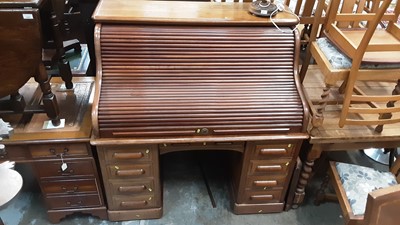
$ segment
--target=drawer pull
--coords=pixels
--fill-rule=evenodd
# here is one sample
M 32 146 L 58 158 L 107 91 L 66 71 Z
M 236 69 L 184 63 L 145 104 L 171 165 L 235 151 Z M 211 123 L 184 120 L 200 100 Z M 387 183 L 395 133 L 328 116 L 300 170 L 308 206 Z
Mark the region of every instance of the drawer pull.
M 266 201 L 273 200 L 274 198 L 274 196 L 272 195 L 251 195 L 250 198 L 252 200 Z
M 68 176 L 73 175 L 74 171 L 73 169 L 70 170 L 66 172 L 61 170 L 58 170 L 58 173 L 63 176 Z
M 60 188 L 62 189 L 62 190 L 67 193 L 74 193 L 78 191 L 78 186 L 74 186 L 71 190 L 69 190 L 65 187 L 64 186 Z
M 50 148 L 49 151 L 51 154 L 59 156 L 57 155 L 66 155 L 67 153 L 68 151 L 69 153 L 69 148 L 65 147 L 62 153 L 58 154 L 57 153 L 55 148 Z
M 142 175 L 146 172 L 145 171 L 144 169 L 134 169 L 132 170 L 117 170 L 116 173 L 117 176 L 135 176 Z
M 278 184 L 276 180 L 265 180 L 261 181 L 255 181 L 253 182 L 255 186 L 260 187 L 273 187 L 278 185 L 276 184 Z
M 113 158 L 118 159 L 139 159 L 144 157 L 142 156 L 144 156 L 142 152 L 137 152 L 133 153 L 115 153 L 113 154 Z
M 282 169 L 283 169 L 281 165 L 267 165 L 261 166 L 261 165 L 256 167 L 256 170 L 260 172 L 271 172 L 282 171 Z
M 74 204 L 73 204 L 69 201 L 67 201 L 66 204 L 67 206 L 74 207 L 79 207 L 83 205 L 83 202 L 81 201 L 79 201 Z
M 146 206 L 148 204 L 147 201 L 143 200 L 139 200 L 137 201 L 124 201 L 120 203 L 120 206 L 124 208 L 128 208 L 137 207 Z
M 269 148 L 265 149 L 264 148 L 260 150 L 260 154 L 263 155 L 280 155 L 287 154 L 287 150 L 283 148 L 269 149 L 267 149 Z
M 120 186 L 118 189 L 119 192 L 124 193 L 130 193 L 141 192 L 145 190 L 146 188 L 146 186 L 144 185 L 138 185 L 136 186 Z
M 7 155 L 8 153 L 5 148 L 5 145 L 1 144 L 0 145 L 0 158 L 4 159 Z

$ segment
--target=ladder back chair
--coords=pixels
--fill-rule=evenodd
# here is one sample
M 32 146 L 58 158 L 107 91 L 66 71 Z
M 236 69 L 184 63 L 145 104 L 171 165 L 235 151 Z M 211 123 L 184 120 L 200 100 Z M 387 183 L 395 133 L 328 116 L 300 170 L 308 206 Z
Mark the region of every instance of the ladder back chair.
M 400 28 L 397 22 L 400 9 L 400 4 L 395 4 L 393 11 L 387 14 L 387 10 L 392 0 L 375 0 L 368 12 L 365 11 L 366 1 L 346 0 L 331 0 L 324 25 L 323 33 L 326 37 L 315 39 L 310 46 L 310 50 L 300 72 L 300 76 L 304 78 L 311 55 L 315 60 L 324 76 L 325 86 L 319 102 L 315 103 L 312 111 L 313 115 L 313 127 L 323 126 L 323 115 L 332 88 L 336 86 L 339 81 L 343 81 L 338 91 L 343 97 L 341 113 L 338 123 L 339 127 L 350 125 L 376 126 L 374 131 L 381 132 L 384 124 L 400 122 L 400 107 L 394 103 L 400 99 Z M 369 81 L 375 84 L 379 82 L 395 82 L 392 93 L 381 93 L 371 88 L 362 89 L 357 85 L 360 81 L 365 82 Z M 385 27 L 377 26 L 381 23 L 387 24 Z
M 384 172 L 371 168 L 357 165 L 330 161 L 328 169 L 328 175 L 322 184 L 314 204 L 318 205 L 326 200 L 331 200 L 336 197 L 341 207 L 343 217 L 346 225 L 397 225 L 400 220 L 400 213 L 398 212 L 400 205 L 400 178 L 399 174 L 400 164 L 399 158 L 390 169 L 390 172 Z M 336 194 L 335 196 L 325 193 L 329 181 L 332 185 Z
M 52 92 L 48 76 L 42 61 L 41 34 L 39 13 L 37 9 L 0 9 L 0 68 L 0 78 L 1 82 L 0 95 L 3 99 L 0 103 L 0 114 L 5 113 L 28 113 L 45 112 L 55 126 L 60 125 L 59 110 L 56 97 Z M 32 77 L 37 81 L 43 94 L 42 101 L 43 104 L 36 107 L 27 107 L 23 97 L 18 90 Z
M 323 24 L 325 17 L 323 13 L 326 9 L 327 5 L 325 0 L 298 0 L 294 1 L 288 0 L 284 0 L 284 4 L 288 6 L 293 12 L 295 14 L 299 17 L 300 21 L 301 40 L 301 46 L 305 49 L 310 41 L 311 33 L 313 25 L 319 27 Z M 315 29 L 316 33 L 315 36 L 318 36 L 318 31 L 321 29 Z M 315 17 L 319 19 L 315 21 Z

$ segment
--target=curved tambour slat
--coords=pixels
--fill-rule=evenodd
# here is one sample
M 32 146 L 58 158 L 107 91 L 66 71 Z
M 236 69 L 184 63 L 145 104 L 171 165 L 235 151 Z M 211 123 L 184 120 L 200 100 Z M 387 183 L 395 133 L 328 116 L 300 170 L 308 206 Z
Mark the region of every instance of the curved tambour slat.
M 273 28 L 263 27 L 191 27 L 103 25 L 100 37 L 102 80 L 98 110 L 99 129 L 101 137 L 153 137 L 219 135 L 284 134 L 292 132 L 301 132 L 303 125 L 303 107 L 294 82 L 294 34 L 289 32 L 283 33 Z

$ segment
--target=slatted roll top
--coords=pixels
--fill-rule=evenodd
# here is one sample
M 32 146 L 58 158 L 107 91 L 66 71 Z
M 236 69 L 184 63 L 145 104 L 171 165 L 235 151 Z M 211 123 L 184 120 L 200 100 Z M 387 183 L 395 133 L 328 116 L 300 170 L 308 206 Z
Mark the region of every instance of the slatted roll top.
M 288 28 L 282 28 L 287 32 L 282 32 L 273 27 L 180 26 L 146 25 L 103 24 L 99 29 L 100 58 L 98 67 L 101 72 L 98 78 L 102 80 L 96 88 L 100 89 L 96 99 L 98 134 L 100 138 L 145 138 L 221 136 L 228 135 L 286 134 L 299 132 L 304 132 L 304 111 L 302 102 L 294 80 L 295 60 L 295 34 Z

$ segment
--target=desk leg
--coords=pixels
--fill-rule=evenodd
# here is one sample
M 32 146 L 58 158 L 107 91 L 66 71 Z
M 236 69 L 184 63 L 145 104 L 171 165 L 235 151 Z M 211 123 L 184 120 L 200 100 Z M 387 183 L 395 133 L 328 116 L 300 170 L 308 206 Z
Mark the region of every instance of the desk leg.
M 303 202 L 305 194 L 305 188 L 307 185 L 311 176 L 312 170 L 312 168 L 316 159 L 317 159 L 321 156 L 322 150 L 322 149 L 321 145 L 313 145 L 307 154 L 307 156 L 303 165 L 302 169 L 295 193 L 292 208 L 296 208 Z

